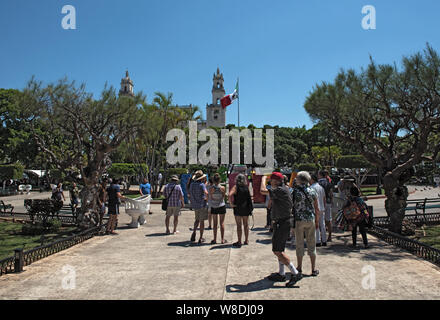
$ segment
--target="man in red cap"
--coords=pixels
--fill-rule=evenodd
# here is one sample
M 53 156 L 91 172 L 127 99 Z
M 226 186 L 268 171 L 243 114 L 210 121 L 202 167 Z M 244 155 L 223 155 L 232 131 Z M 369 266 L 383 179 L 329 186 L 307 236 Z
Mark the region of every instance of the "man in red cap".
M 271 184 L 271 188 L 269 192 L 271 203 L 271 217 L 273 225 L 272 252 L 277 256 L 279 264 L 279 273 L 271 274 L 268 278 L 269 280 L 277 282 L 282 282 L 286 281 L 284 266 L 287 266 L 290 270 L 292 274 L 290 281 L 285 285 L 288 287 L 293 287 L 295 283 L 301 279 L 301 275 L 284 252 L 287 240 L 289 236 L 291 227 L 292 209 L 293 204 L 290 191 L 284 183 L 284 176 L 279 172 L 273 172 L 270 178 Z

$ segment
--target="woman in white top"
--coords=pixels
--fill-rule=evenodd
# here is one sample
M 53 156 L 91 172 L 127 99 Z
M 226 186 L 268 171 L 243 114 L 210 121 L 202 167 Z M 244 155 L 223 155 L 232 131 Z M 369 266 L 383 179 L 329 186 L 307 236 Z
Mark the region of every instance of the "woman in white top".
M 221 244 L 228 242 L 224 238 L 225 228 L 224 223 L 226 211 L 226 205 L 224 200 L 225 196 L 225 187 L 220 185 L 220 176 L 217 172 L 213 178 L 213 183 L 209 191 L 209 197 L 211 208 L 211 212 L 213 223 L 213 228 L 214 238 L 211 242 L 211 244 L 216 244 L 217 236 L 218 220 L 220 219 Z

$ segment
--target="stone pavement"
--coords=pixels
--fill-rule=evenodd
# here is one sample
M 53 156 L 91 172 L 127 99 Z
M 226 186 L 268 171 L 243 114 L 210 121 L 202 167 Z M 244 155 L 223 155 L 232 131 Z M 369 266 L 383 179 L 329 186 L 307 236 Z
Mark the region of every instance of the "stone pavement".
M 0 299 L 175 299 L 198 299 L 202 300 L 221 299 L 238 299 L 242 300 L 267 299 L 272 300 L 317 299 L 440 299 L 440 269 L 432 264 L 417 258 L 410 254 L 369 236 L 371 249 L 350 249 L 351 233 L 337 233 L 329 246 L 318 248 L 317 265 L 320 271 L 319 277 L 304 277 L 295 288 L 286 288 L 283 283 L 273 283 L 265 279 L 267 275 L 278 270 L 278 263 L 271 251 L 271 236 L 263 227 L 266 219 L 264 209 L 255 209 L 255 228 L 250 233 L 250 245 L 238 249 L 230 247 L 237 239 L 232 211 L 228 209 L 226 221 L 226 233 L 227 245 L 208 245 L 212 238 L 212 231 L 204 231 L 207 244 L 197 245 L 189 243 L 194 214 L 190 211 L 184 211 L 180 219 L 177 235 L 165 235 L 164 214 L 158 205 L 153 205 L 153 215 L 147 216 L 147 224 L 135 229 L 126 228 L 131 218 L 121 211 L 118 235 L 96 237 L 74 247 L 27 266 L 22 274 L 9 274 L 0 277 Z M 62 270 L 66 265 L 75 269 L 75 289 L 62 289 L 63 278 L 67 276 Z M 375 289 L 364 289 L 362 285 L 365 270 L 371 270 L 371 265 L 375 272 Z M 310 259 L 305 255 L 303 269 L 305 276 L 310 274 Z M 295 251 L 290 246 L 286 252 L 296 262 Z

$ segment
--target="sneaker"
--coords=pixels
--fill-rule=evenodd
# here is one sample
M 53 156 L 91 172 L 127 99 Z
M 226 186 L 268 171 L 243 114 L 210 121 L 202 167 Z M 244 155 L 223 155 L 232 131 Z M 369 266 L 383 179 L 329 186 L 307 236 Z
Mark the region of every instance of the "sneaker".
M 286 287 L 293 287 L 298 281 L 302 279 L 302 275 L 303 274 L 299 273 L 296 275 L 292 275 L 289 281 L 289 282 L 286 283 Z
M 274 273 L 270 275 L 266 278 L 269 280 L 275 282 L 282 282 L 286 281 L 286 276 L 284 275 L 282 275 L 278 273 Z
M 321 247 L 322 246 L 321 243 L 317 243 L 316 246 L 317 247 Z
M 327 242 L 323 242 L 322 245 L 323 246 L 327 246 Z

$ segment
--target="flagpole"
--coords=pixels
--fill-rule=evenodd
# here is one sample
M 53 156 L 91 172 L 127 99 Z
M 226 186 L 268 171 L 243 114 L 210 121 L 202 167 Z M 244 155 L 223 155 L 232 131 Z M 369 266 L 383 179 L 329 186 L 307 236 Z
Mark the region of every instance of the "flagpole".
M 240 106 L 239 102 L 240 100 L 239 85 L 239 78 L 237 78 L 237 86 L 238 102 L 238 129 L 240 126 Z

